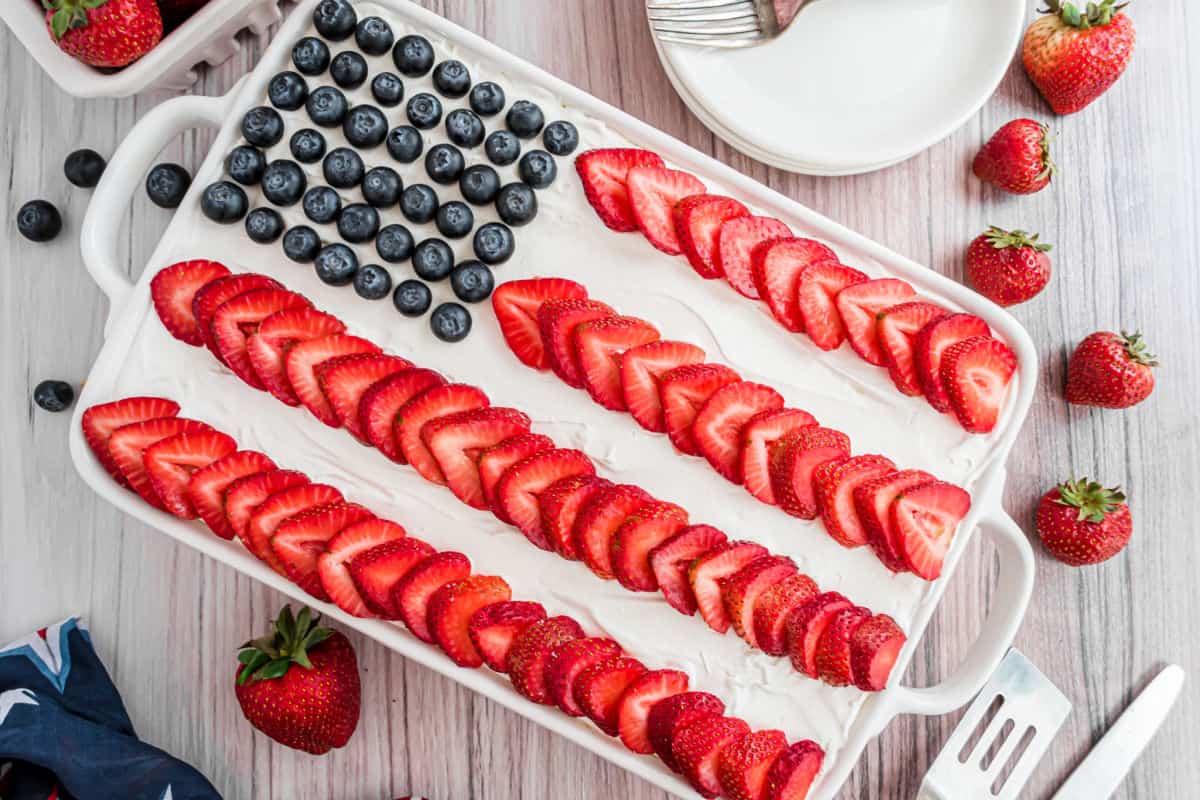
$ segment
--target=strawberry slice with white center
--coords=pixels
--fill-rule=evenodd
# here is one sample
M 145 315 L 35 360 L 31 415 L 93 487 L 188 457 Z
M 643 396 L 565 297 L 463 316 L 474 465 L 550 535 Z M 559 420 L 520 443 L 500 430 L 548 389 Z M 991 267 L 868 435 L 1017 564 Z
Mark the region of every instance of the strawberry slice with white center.
M 446 384 L 446 379 L 431 369 L 415 368 L 401 372 L 377 382 L 367 389 L 360 401 L 359 408 L 360 425 L 368 441 L 389 459 L 398 464 L 407 464 L 395 435 L 396 422 L 400 409 L 421 393 L 433 387 Z
M 321 554 L 325 553 L 329 542 L 347 527 L 374 518 L 374 514 L 362 506 L 351 503 L 335 503 L 306 510 L 286 519 L 278 525 L 270 540 L 271 548 L 276 556 L 283 564 L 290 579 L 307 592 L 318 599 L 328 602 L 330 598 L 321 583 L 318 564 Z
M 792 612 L 787 619 L 787 640 L 791 660 L 795 669 L 810 677 L 817 678 L 816 659 L 817 648 L 822 634 L 838 612 L 854 607 L 852 603 L 838 592 L 826 592 L 815 597 Z
M 576 550 L 573 532 L 576 520 L 584 504 L 600 490 L 612 485 L 609 481 L 594 475 L 576 475 L 557 481 L 540 494 L 538 498 L 543 531 L 553 550 L 568 560 L 580 560 Z
M 679 768 L 674 760 L 671 747 L 675 734 L 683 728 L 701 719 L 718 719 L 725 713 L 725 705 L 720 699 L 710 693 L 693 691 L 674 695 L 663 699 L 652 707 L 647 717 L 647 734 L 655 753 L 672 771 L 678 772 Z
M 650 563 L 650 552 L 677 533 L 688 524 L 689 519 L 686 511 L 675 504 L 655 501 L 644 505 L 624 520 L 614 534 L 610 543 L 610 557 L 614 572 L 620 584 L 631 591 L 655 592 L 659 587 Z
M 784 223 L 774 218 L 758 216 L 744 216 L 727 221 L 720 229 L 717 240 L 719 268 L 727 281 L 737 292 L 751 299 L 759 299 L 760 295 L 754 276 L 753 264 L 754 252 L 765 242 L 792 237 L 792 232 Z
M 576 327 L 586 322 L 617 316 L 616 312 L 609 306 L 599 301 L 584 299 L 547 300 L 538 310 L 536 316 L 540 339 L 548 365 L 561 380 L 575 388 L 583 388 L 584 384 L 573 346 L 572 334 Z
M 607 580 L 615 577 L 611 552 L 611 542 L 621 524 L 644 505 L 653 501 L 652 497 L 639 487 L 626 484 L 619 484 L 606 487 L 597 492 L 583 504 L 577 516 L 572 534 L 576 551 L 585 564 L 600 578 Z
M 585 637 L 577 621 L 565 616 L 556 616 L 538 621 L 528 626 L 516 636 L 508 654 L 508 673 L 516 691 L 524 697 L 538 704 L 549 705 L 555 701 L 550 694 L 546 667 L 553 652 L 564 643 Z
M 662 434 L 666 429 L 659 382 L 662 375 L 679 366 L 703 363 L 706 354 L 703 349 L 687 343 L 665 340 L 657 340 L 625 350 L 620 363 L 620 377 L 624 402 L 630 413 L 644 429 Z
M 867 482 L 895 472 L 897 466 L 889 459 L 880 455 L 868 454 L 832 460 L 817 467 L 813 474 L 813 483 L 817 506 L 821 509 L 821 514 L 826 530 L 834 540 L 846 547 L 859 547 L 869 543 L 868 534 L 858 516 L 854 503 L 854 490 Z
M 886 688 L 892 670 L 906 641 L 906 636 L 893 619 L 885 614 L 878 614 L 858 627 L 851 640 L 851 669 L 856 687 L 866 691 L 880 691 Z
M 290 470 L 269 470 L 252 474 L 236 480 L 224 491 L 223 502 L 225 514 L 230 527 L 251 553 L 262 560 L 266 559 L 252 548 L 247 532 L 250 518 L 260 505 L 271 496 L 286 489 L 310 483 L 309 478 L 301 472 Z
M 244 542 L 249 550 L 283 576 L 288 576 L 286 567 L 276 554 L 271 545 L 271 539 L 279 525 L 285 520 L 311 508 L 340 503 L 344 500 L 342 493 L 333 486 L 306 482 L 274 493 L 261 502 L 252 512 L 245 526 Z
M 760 296 L 767 304 L 775 318 L 789 331 L 802 333 L 805 329 L 798 301 L 799 277 L 810 265 L 830 260 L 836 260 L 836 254 L 826 246 L 812 239 L 792 237 L 772 241 L 762 244 L 752 252 L 751 269 L 754 282 Z
M 929 403 L 938 411 L 949 414 L 952 410 L 950 399 L 941 379 L 941 366 L 943 355 L 948 348 L 968 338 L 989 336 L 990 330 L 986 322 L 971 314 L 959 313 L 946 316 L 931 322 L 919 331 L 914 342 L 914 366 L 919 383 Z
M 936 480 L 935 476 L 920 470 L 904 470 L 887 474 L 865 482 L 853 490 L 854 505 L 860 522 L 872 547 L 881 561 L 894 572 L 908 572 L 908 567 L 898 548 L 897 540 L 893 533 L 890 508 L 896 497 L 904 491 Z
M 260 390 L 265 390 L 265 386 L 253 368 L 246 350 L 246 339 L 257 331 L 259 324 L 269 316 L 279 311 L 312 306 L 309 300 L 297 294 L 283 289 L 260 289 L 239 295 L 223 304 L 214 313 L 211 324 L 218 357 L 240 378 L 249 385 Z
M 428 603 L 434 593 L 444 585 L 467 578 L 471 571 L 470 561 L 464 554 L 453 551 L 444 551 L 431 555 L 410 569 L 398 582 L 392 590 L 392 601 L 399 613 L 400 618 L 414 635 L 431 645 L 435 643 L 428 625 Z
M 595 402 L 610 410 L 625 411 L 626 407 L 621 379 L 621 357 L 628 349 L 661 339 L 658 330 L 648 322 L 634 317 L 608 317 L 577 325 L 570 337 L 584 387 Z
M 617 717 L 617 725 L 621 741 L 632 752 L 648 755 L 653 753 L 654 749 L 649 739 L 648 718 L 651 709 L 659 702 L 669 697 L 684 693 L 689 689 L 689 679 L 685 673 L 675 670 L 653 670 L 645 673 L 630 685 L 620 698 Z
M 716 279 L 722 276 L 718 246 L 718 235 L 727 220 L 749 216 L 749 211 L 742 203 L 732 198 L 715 195 L 701 194 L 683 198 L 675 205 L 672 211 L 675 229 L 680 245 L 694 270 L 704 279 Z
M 470 621 L 475 613 L 486 606 L 511 600 L 511 588 L 501 577 L 476 575 L 443 585 L 430 598 L 427 614 L 430 631 L 439 647 L 460 667 L 477 668 L 483 665 L 484 659 L 472 641 L 469 631 Z
M 348 562 L 351 578 L 363 601 L 371 612 L 384 619 L 400 620 L 400 611 L 395 602 L 394 591 L 401 579 L 414 568 L 436 552 L 433 547 L 421 540 L 410 537 L 379 544 L 357 555 Z
M 287 350 L 298 342 L 344 333 L 346 328 L 340 320 L 329 314 L 307 306 L 278 312 L 264 319 L 259 325 L 257 331 L 246 339 L 246 354 L 254 371 L 272 396 L 290 406 L 300 406 L 300 401 L 296 396 L 285 373 L 284 361 Z
M 820 512 L 813 483 L 813 473 L 821 464 L 850 454 L 850 441 L 846 435 L 836 430 L 814 426 L 808 426 L 794 431 L 772 444 L 769 450 L 769 469 L 776 500 L 780 508 L 789 514 L 804 519 L 815 519 Z
M 740 719 L 729 717 L 701 718 L 678 731 L 672 745 L 673 757 L 681 772 L 696 791 L 705 797 L 717 797 L 722 790 L 717 773 L 718 762 L 722 751 L 751 732 L 748 724 Z
M 487 407 L 490 403 L 488 397 L 478 388 L 465 384 L 447 384 L 435 386 L 416 396 L 399 410 L 395 424 L 395 435 L 401 452 L 407 462 L 427 481 L 445 486 L 447 479 L 421 436 L 422 428 L 430 421 L 454 413 Z
M 143 465 L 155 492 L 170 513 L 184 519 L 195 519 L 198 515 L 196 509 L 188 496 L 187 487 L 193 473 L 232 453 L 237 450 L 236 442 L 226 434 L 211 429 L 203 431 L 184 432 L 161 440 L 147 447 L 143 455 Z
M 219 359 L 221 358 L 211 326 L 213 316 L 218 308 L 226 302 L 241 294 L 251 291 L 269 288 L 283 289 L 282 285 L 277 281 L 267 276 L 255 273 L 242 273 L 219 278 L 206 284 L 197 291 L 193 299 L 193 316 L 205 346 Z
M 761 800 L 767 785 L 767 774 L 775 760 L 787 747 L 787 736 L 780 730 L 759 730 L 750 733 L 728 745 L 722 750 L 718 760 L 717 774 L 724 795 L 731 800 Z
M 770 477 L 769 460 L 769 447 L 776 441 L 795 430 L 817 424 L 815 417 L 803 410 L 787 408 L 777 408 L 761 412 L 750 418 L 743 427 L 740 434 L 742 445 L 740 457 L 740 472 L 743 484 L 749 492 L 762 502 L 774 505 L 776 501 Z
M 904 490 L 893 501 L 890 511 L 891 522 L 900 554 L 912 572 L 927 580 L 936 580 L 941 574 L 942 566 L 958 526 L 971 508 L 970 495 L 958 486 L 939 481 Z
M 430 420 L 422 428 L 421 437 L 427 449 L 434 459 L 456 497 L 471 507 L 486 510 L 489 506 L 483 493 L 478 464 L 484 450 L 529 430 L 530 420 L 528 416 L 514 409 L 498 407 L 485 407 L 453 413 Z
M 733 541 L 720 546 L 695 559 L 689 566 L 688 579 L 701 616 L 708 626 L 722 635 L 728 630 L 732 622 L 725 608 L 720 587 L 720 580 L 735 573 L 754 560 L 770 554 L 765 547 L 756 543 L 741 541 Z
M 469 619 L 468 633 L 473 644 L 489 668 L 504 675 L 508 672 L 508 655 L 516 636 L 532 624 L 546 618 L 546 611 L 540 603 L 524 601 L 508 601 L 491 604 L 480 609 Z
M 823 260 L 811 264 L 801 272 L 797 280 L 797 305 L 801 323 L 805 331 L 818 348 L 828 351 L 837 349 L 846 340 L 846 329 L 836 305 L 836 297 L 845 288 L 868 280 L 868 275 L 834 260 Z
M 411 362 L 396 356 L 379 353 L 358 353 L 334 358 L 319 364 L 316 370 L 318 382 L 326 398 L 343 426 L 362 443 L 370 444 L 361 425 L 359 413 L 360 402 L 367 389 L 385 378 L 411 368 Z
M 818 640 L 815 661 L 817 676 L 824 682 L 832 686 L 846 686 L 852 684 L 850 642 L 858 627 L 871 618 L 871 612 L 867 609 L 859 607 L 852 607 L 836 612 Z
M 583 670 L 574 683 L 574 699 L 587 717 L 609 736 L 619 735 L 619 715 L 621 698 L 632 685 L 647 672 L 646 666 L 634 658 L 622 656 L 597 663 Z
M 741 457 L 743 446 L 742 429 L 749 420 L 762 412 L 783 408 L 784 398 L 770 386 L 746 381 L 738 381 L 724 386 L 714 392 L 697 414 L 693 423 L 692 434 L 700 452 L 719 473 L 728 480 L 738 484 L 742 484 Z
M 551 366 L 542 345 L 537 322 L 537 311 L 547 300 L 560 299 L 586 299 L 587 291 L 581 284 L 561 278 L 535 278 L 508 282 L 496 289 L 492 296 L 492 305 L 502 334 L 509 347 L 522 363 L 536 369 L 543 370 Z
M 687 172 L 660 167 L 637 167 L 629 170 L 626 179 L 629 201 L 639 229 L 654 247 L 670 255 L 682 254 L 682 248 L 676 232 L 672 214 L 674 206 L 685 197 L 704 193 L 706 189 L 701 181 Z
M 701 452 L 692 431 L 696 416 L 712 395 L 722 387 L 741 380 L 739 375 L 729 367 L 717 364 L 693 364 L 671 369 L 661 376 L 659 384 L 666 431 L 672 443 L 680 452 L 700 456 Z
M 349 563 L 358 556 L 386 542 L 404 539 L 408 535 L 403 527 L 389 520 L 372 518 L 347 526 L 329 541 L 325 552 L 318 557 L 317 572 L 322 587 L 331 600 L 340 608 L 353 616 L 367 618 L 374 616 L 355 585 L 350 572 Z
M 758 648 L 753 622 L 753 612 L 760 596 L 769 588 L 798 573 L 797 568 L 792 559 L 782 556 L 766 555 L 751 561 L 736 572 L 718 581 L 723 604 L 735 632 L 753 648 Z
M 636 167 L 663 167 L 663 161 L 659 155 L 649 151 L 631 148 L 594 149 L 581 154 L 576 158 L 575 165 L 583 186 L 586 198 L 604 224 L 616 232 L 632 232 L 638 230 L 637 221 L 631 208 L 626 182 L 629 171 Z
M 821 769 L 824 757 L 824 750 L 812 740 L 803 740 L 793 744 L 775 759 L 766 775 L 766 789 L 760 800 L 805 800 L 813 783 Z
M 930 323 L 945 316 L 946 310 L 932 303 L 914 301 L 891 307 L 881 312 L 877 318 L 877 336 L 891 377 L 897 388 L 904 394 L 911 396 L 922 396 L 922 391 L 915 367 L 914 346 L 916 335 Z
M 972 433 L 989 433 L 995 428 L 1017 365 L 1016 355 L 1005 343 L 985 336 L 968 338 L 951 346 L 944 352 L 940 369 L 942 384 L 950 399 L 951 407 L 963 428 Z
M 108 446 L 109 437 L 118 428 L 135 423 L 155 419 L 178 416 L 180 406 L 172 400 L 155 397 L 131 397 L 108 403 L 92 406 L 85 411 L 81 419 L 81 427 L 86 441 L 93 454 L 113 479 L 123 486 L 129 488 L 128 482 L 113 458 Z
M 807 575 L 795 573 L 763 591 L 754 604 L 752 622 L 756 645 L 765 653 L 775 656 L 787 655 L 786 623 L 789 616 L 795 609 L 809 601 L 820 592 L 816 583 Z
M 275 463 L 267 456 L 256 451 L 238 451 L 229 454 L 196 471 L 191 475 L 186 488 L 187 496 L 201 518 L 213 533 L 227 540 L 235 539 L 236 533 L 226 515 L 224 506 L 226 490 L 234 483 L 244 477 L 277 469 Z
M 116 429 L 109 435 L 107 445 L 112 459 L 129 485 L 148 503 L 161 510 L 168 510 L 155 490 L 144 463 L 144 451 L 157 442 L 184 432 L 197 433 L 212 430 L 207 424 L 174 416 L 133 423 Z
M 684 528 L 652 550 L 650 554 L 650 565 L 662 593 L 670 606 L 684 615 L 691 616 L 697 612 L 697 602 L 689 582 L 689 567 L 696 559 L 726 544 L 728 540 L 726 534 L 713 526 L 700 524 Z
M 381 348 L 371 342 L 359 337 L 343 334 L 336 334 L 330 336 L 298 342 L 287 350 L 284 362 L 285 374 L 292 389 L 304 407 L 319 420 L 330 427 L 340 427 L 341 421 L 321 388 L 316 372 L 318 366 L 334 358 L 359 353 L 378 354 Z
M 583 716 L 584 712 L 574 700 L 574 685 L 579 675 L 594 664 L 620 657 L 622 650 L 615 640 L 596 637 L 588 637 L 568 641 L 554 648 L 547 659 L 544 670 L 545 683 L 550 700 L 568 715 L 576 717 Z
M 915 299 L 916 294 L 911 285 L 904 281 L 892 278 L 885 278 L 866 281 L 848 286 L 837 295 L 835 302 L 845 328 L 847 337 L 852 347 L 858 355 L 869 363 L 878 366 L 885 366 L 885 356 L 878 340 L 876 320 L 879 313 L 888 308 Z
M 496 493 L 497 486 L 504 473 L 513 465 L 537 453 L 555 448 L 554 442 L 548 436 L 527 432 L 506 439 L 498 444 L 484 450 L 479 459 L 480 484 L 489 508 L 503 521 L 512 522 L 503 516 L 503 510 Z
M 514 464 L 505 471 L 496 486 L 496 496 L 505 517 L 514 525 L 536 546 L 545 550 L 551 550 L 550 545 L 542 529 L 538 495 L 559 480 L 576 475 L 594 475 L 595 468 L 588 456 L 581 451 L 570 449 L 553 449 L 540 452 Z
M 194 346 L 202 346 L 204 340 L 193 310 L 193 301 L 197 292 L 206 285 L 230 274 L 228 268 L 218 262 L 206 260 L 192 260 L 174 264 L 159 271 L 151 281 L 151 297 L 160 320 L 174 338 Z

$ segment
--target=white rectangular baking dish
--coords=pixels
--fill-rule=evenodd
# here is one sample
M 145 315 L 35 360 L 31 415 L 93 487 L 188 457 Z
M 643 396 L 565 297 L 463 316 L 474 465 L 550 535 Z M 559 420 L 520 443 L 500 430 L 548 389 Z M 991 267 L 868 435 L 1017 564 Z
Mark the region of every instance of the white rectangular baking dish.
M 0 5 L 0 17 L 33 57 L 64 91 L 82 98 L 131 96 L 151 89 L 180 90 L 190 87 L 199 78 L 194 67 L 205 62 L 214 66 L 226 61 L 241 49 L 236 35 L 247 27 L 260 37 L 265 35 L 269 27 L 282 19 L 277 0 L 212 0 L 164 38 L 161 43 L 139 60 L 122 69 L 110 71 L 99 70 L 79 61 L 60 50 L 50 38 L 40 4 L 23 0 L 8 0 Z
M 1032 401 L 1039 368 L 1032 340 L 1011 316 L 967 289 L 848 230 L 651 127 L 524 62 L 439 17 L 402 0 L 376 0 L 407 22 L 451 41 L 464 52 L 477 54 L 523 81 L 542 87 L 570 106 L 596 118 L 638 145 L 657 151 L 669 161 L 718 182 L 742 200 L 834 246 L 866 255 L 923 290 L 947 299 L 984 319 L 1014 348 L 1020 361 L 1017 382 L 983 473 L 974 486 L 972 511 L 961 527 L 942 578 L 933 585 L 908 628 L 909 638 L 890 688 L 869 698 L 855 719 L 839 752 L 829 760 L 810 797 L 819 800 L 834 798 L 868 743 L 898 714 L 944 714 L 964 704 L 978 691 L 1013 640 L 1033 589 L 1033 554 L 1023 533 L 1001 508 L 1005 461 Z M 184 207 L 192 208 L 205 180 L 219 174 L 221 160 L 238 135 L 239 111 L 258 103 L 272 74 L 283 64 L 292 43 L 307 26 L 315 0 L 306 0 L 281 29 L 276 42 L 255 71 L 223 98 L 183 97 L 168 101 L 145 116 L 118 149 L 88 211 L 81 234 L 85 264 L 111 304 L 104 345 L 77 406 L 76 417 L 91 404 L 112 400 L 118 373 L 131 348 L 140 321 L 149 311 L 149 270 L 133 287 L 116 260 L 117 219 L 122 216 L 144 173 L 163 145 L 183 130 L 199 126 L 223 127 Z M 947 680 L 931 688 L 912 689 L 899 682 L 974 530 L 982 527 L 997 544 L 1001 571 L 992 610 L 968 657 Z M 393 624 L 351 618 L 330 605 L 320 607 L 336 620 L 512 709 L 680 797 L 698 797 L 684 783 L 652 759 L 636 756 L 590 727 L 519 697 L 505 680 L 484 670 L 464 670 Z M 81 475 L 101 496 L 144 522 L 226 564 L 305 603 L 313 600 L 236 546 L 217 539 L 198 526 L 156 511 L 121 489 L 95 464 L 76 423 L 71 431 L 70 452 Z M 169 240 L 182 223 L 178 216 L 149 263 L 163 265 Z

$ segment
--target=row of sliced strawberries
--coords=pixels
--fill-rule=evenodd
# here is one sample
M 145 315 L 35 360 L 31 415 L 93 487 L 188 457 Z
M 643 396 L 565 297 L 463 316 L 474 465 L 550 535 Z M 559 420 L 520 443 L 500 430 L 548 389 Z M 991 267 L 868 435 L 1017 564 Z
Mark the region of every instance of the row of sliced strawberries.
M 655 248 L 673 255 L 684 254 L 695 271 L 704 279 L 725 279 L 732 288 L 747 298 L 763 300 L 776 320 L 789 331 L 808 334 L 817 348 L 835 350 L 847 340 L 858 355 L 875 366 L 886 367 L 898 390 L 909 396 L 924 396 L 938 412 L 953 413 L 969 433 L 988 433 L 995 427 L 1017 362 L 1010 347 L 992 337 L 986 323 L 970 314 L 952 314 L 936 304 L 920 299 L 911 284 L 895 278 L 871 279 L 859 270 L 841 263 L 834 251 L 818 241 L 797 237 L 781 220 L 754 215 L 737 199 L 708 193 L 703 182 L 687 172 L 668 168 L 657 154 L 639 149 L 602 149 L 582 153 L 575 161 L 588 200 L 607 227 L 619 232 L 641 231 Z
M 336 487 L 312 482 L 305 474 L 280 468 L 262 452 L 238 449 L 234 439 L 204 423 L 179 417 L 180 405 L 164 398 L 134 397 L 88 408 L 81 423 L 88 443 L 101 463 L 115 465 L 117 478 L 153 504 L 191 517 L 199 514 L 217 536 L 238 536 L 256 556 L 311 594 L 334 603 L 351 614 L 402 621 L 416 637 L 443 650 L 459 667 L 487 667 L 506 676 L 524 698 L 588 720 L 638 754 L 656 754 L 705 796 L 723 795 L 732 800 L 803 800 L 823 761 L 823 750 L 809 739 L 789 745 L 781 730 L 752 731 L 745 721 L 725 715 L 725 703 L 710 693 L 689 690 L 688 675 L 675 670 L 650 670 L 610 638 L 590 636 L 569 616 L 551 616 L 539 602 L 513 600 L 510 586 L 502 577 L 473 574 L 471 561 L 461 552 L 436 550 L 395 522 L 377 517 L 363 506 L 347 502 Z
M 518 528 L 535 546 L 583 561 L 601 578 L 615 578 L 632 591 L 662 591 L 670 604 L 685 615 L 699 613 L 711 628 L 723 634 L 732 626 L 751 645 L 790 659 L 797 670 L 835 685 L 855 684 L 868 692 L 883 689 L 905 638 L 891 617 L 881 617 L 887 636 L 863 636 L 858 668 L 850 655 L 856 626 L 845 629 L 841 638 L 822 635 L 849 602 L 836 592 L 824 593 L 788 559 L 780 559 L 751 542 L 729 542 L 724 534 L 708 525 L 691 525 L 683 508 L 656 500 L 635 485 L 612 485 L 597 476 L 592 461 L 579 450 L 556 448 L 551 438 L 530 431 L 530 418 L 518 410 L 491 406 L 487 395 L 474 386 L 448 383 L 437 373 L 380 351 L 374 344 L 345 333 L 342 324 L 281 287 L 252 288 L 213 307 L 211 298 L 267 279 L 249 274 L 213 276 L 212 262 L 185 262 L 163 269 L 151 283 L 157 309 L 170 330 L 188 333 L 190 325 L 219 332 L 216 352 L 224 363 L 242 363 L 243 353 L 258 353 L 249 369 L 277 396 L 286 392 L 328 425 L 345 428 L 398 463 L 410 465 L 428 481 L 446 486 L 462 501 Z M 224 531 L 225 536 L 241 535 L 250 551 L 285 573 L 268 543 L 266 530 L 288 508 L 270 509 L 260 522 Z M 792 591 L 768 601 L 767 590 L 777 581 L 790 576 Z M 760 642 L 753 619 L 761 604 L 765 635 Z M 191 508 L 178 504 L 167 509 L 189 517 Z M 818 659 L 821 650 L 835 650 L 838 656 Z M 566 281 L 551 280 L 548 287 L 566 286 Z M 304 586 L 319 597 L 320 586 Z M 152 491 L 142 495 L 154 503 Z
M 848 548 L 870 544 L 883 563 L 895 572 L 910 571 L 927 580 L 938 578 L 957 526 L 970 508 L 970 498 L 964 490 L 920 470 L 898 470 L 890 460 L 880 455 L 851 456 L 849 438 L 842 432 L 820 426 L 808 411 L 785 407 L 784 398 L 770 386 L 744 380 L 728 366 L 703 362 L 707 354 L 694 344 L 660 339 L 660 333 L 650 322 L 620 314 L 605 303 L 589 298 L 583 285 L 561 278 L 538 278 L 505 283 L 493 293 L 494 309 L 509 347 L 526 366 L 552 371 L 567 384 L 585 390 L 599 404 L 613 411 L 628 411 L 642 427 L 651 432 L 666 433 L 679 452 L 704 457 L 721 476 L 745 488 L 756 498 L 801 519 L 822 518 L 831 537 Z M 678 516 L 674 508 L 657 508 L 658 526 Z M 584 549 L 581 556 L 599 573 Z M 569 557 L 570 546 L 555 548 Z

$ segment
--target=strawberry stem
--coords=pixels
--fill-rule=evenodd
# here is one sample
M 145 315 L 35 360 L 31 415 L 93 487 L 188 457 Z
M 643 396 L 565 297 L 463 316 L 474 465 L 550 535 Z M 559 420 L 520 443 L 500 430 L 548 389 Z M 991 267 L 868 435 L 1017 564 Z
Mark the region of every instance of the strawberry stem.
M 88 26 L 89 22 L 87 11 L 100 8 L 109 0 L 41 0 L 44 9 L 55 12 L 50 21 L 50 27 L 56 41 L 60 40 L 69 30 Z
M 1078 520 L 1094 523 L 1102 523 L 1107 515 L 1116 511 L 1127 499 L 1121 488 L 1105 488 L 1099 482 L 1091 481 L 1087 478 L 1077 479 L 1072 478 L 1058 486 L 1059 498 L 1054 502 L 1079 509 Z
M 1057 15 L 1068 26 L 1081 30 L 1085 30 L 1110 24 L 1114 16 L 1128 5 L 1128 2 L 1118 3 L 1114 0 L 1102 0 L 1102 2 L 1088 2 L 1083 12 L 1074 3 L 1057 0 L 1046 0 L 1048 8 L 1040 9 L 1040 13 Z
M 320 618 L 305 607 L 294 617 L 290 605 L 283 607 L 278 617 L 272 624 L 272 633 L 245 643 L 239 648 L 238 661 L 244 665 L 238 675 L 237 684 L 282 678 L 294 663 L 304 669 L 313 668 L 307 652 L 331 636 L 332 630 L 318 626 Z
M 1052 250 L 1052 245 L 1039 242 L 1039 234 L 1031 234 L 1019 229 L 1011 231 L 1007 231 L 996 226 L 990 226 L 985 235 L 989 243 L 996 249 L 1015 248 L 1019 249 L 1028 247 L 1040 252 L 1046 252 Z
M 1148 351 L 1147 346 L 1140 332 L 1129 333 L 1123 330 L 1120 335 L 1120 339 L 1130 360 L 1138 364 L 1149 367 L 1158 367 L 1159 363 L 1156 356 Z

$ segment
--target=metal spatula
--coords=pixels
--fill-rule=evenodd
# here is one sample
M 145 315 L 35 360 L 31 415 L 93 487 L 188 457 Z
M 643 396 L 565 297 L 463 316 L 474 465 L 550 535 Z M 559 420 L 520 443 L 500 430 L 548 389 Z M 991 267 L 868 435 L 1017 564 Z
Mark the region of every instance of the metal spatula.
M 1012 649 L 1002 661 L 988 683 L 973 702 L 926 775 L 918 794 L 918 800 L 963 800 L 967 798 L 994 798 L 998 800 L 1015 800 L 1073 707 L 1070 701 L 1019 651 Z

